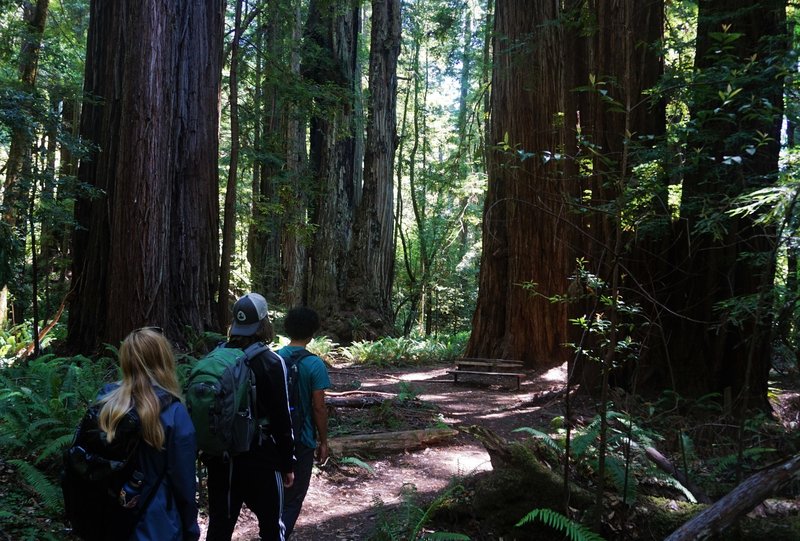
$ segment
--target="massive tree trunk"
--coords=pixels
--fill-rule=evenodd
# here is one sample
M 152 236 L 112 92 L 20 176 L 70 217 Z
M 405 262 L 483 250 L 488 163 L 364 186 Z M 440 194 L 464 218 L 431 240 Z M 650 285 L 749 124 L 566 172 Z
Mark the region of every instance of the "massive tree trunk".
M 588 18 L 596 23 L 588 37 L 582 32 L 570 32 L 572 48 L 566 55 L 572 69 L 567 78 L 567 91 L 584 87 L 584 92 L 570 92 L 568 111 L 568 129 L 576 128 L 568 143 L 568 154 L 592 156 L 591 167 L 571 170 L 567 178 L 579 178 L 588 201 L 579 244 L 584 246 L 586 270 L 606 284 L 597 291 L 598 286 L 572 288 L 575 293 L 593 293 L 578 296 L 583 301 L 576 306 L 592 325 L 598 312 L 606 319 L 622 324 L 615 307 L 601 304 L 599 299 L 604 296 L 630 305 L 652 297 L 650 275 L 659 265 L 662 243 L 652 232 L 660 229 L 663 239 L 669 220 L 665 181 L 652 175 L 636 178 L 634 167 L 653 158 L 644 156 L 665 132 L 664 102 L 648 96 L 647 91 L 658 83 L 663 72 L 663 60 L 659 46 L 663 36 L 663 2 L 659 0 L 644 2 L 629 0 L 610 2 L 576 0 L 572 5 L 568 24 L 575 25 Z M 627 360 L 616 357 L 613 329 L 606 337 L 584 332 L 581 347 L 601 359 L 613 354 L 613 364 L 619 372 Z M 581 355 L 572 377 L 590 391 L 601 383 L 601 362 Z M 635 225 L 623 231 L 624 213 L 637 215 Z M 641 201 L 635 211 L 631 207 L 631 201 Z M 589 286 L 577 280 L 575 285 Z M 642 294 L 641 287 L 647 288 L 647 294 Z M 626 293 L 620 298 L 621 287 Z
M 783 100 L 783 77 L 774 58 L 782 58 L 786 51 L 785 4 L 782 0 L 766 0 L 756 4 L 742 0 L 706 0 L 699 3 L 697 48 L 695 58 L 696 77 L 691 104 L 692 128 L 690 132 L 674 261 L 680 265 L 672 275 L 677 278 L 664 302 L 676 316 L 664 321 L 666 351 L 660 362 L 654 361 L 657 376 L 673 385 L 678 394 L 694 397 L 720 391 L 736 409 L 767 406 L 767 384 L 771 353 L 770 290 L 774 273 L 776 239 L 774 229 L 758 224 L 755 216 L 732 217 L 726 214 L 735 198 L 758 188 L 773 185 L 777 180 Z
M 558 3 L 517 0 L 498 0 L 495 8 L 494 69 L 492 82 L 491 143 L 497 145 L 490 155 L 488 192 L 484 212 L 480 289 L 467 356 L 524 360 L 526 366 L 544 366 L 563 362 L 569 353 L 564 346 L 570 336 L 566 305 L 551 302 L 547 297 L 566 293 L 572 266 L 572 231 L 566 187 L 560 174 L 561 162 L 555 156 L 564 145 L 563 124 L 558 117 L 564 110 L 564 100 L 561 31 L 555 23 L 559 16 Z
M 100 146 L 97 153 L 80 163 L 79 178 L 96 189 L 96 197 L 80 199 L 76 204 L 75 256 L 73 266 L 74 294 L 71 301 L 68 331 L 70 346 L 86 352 L 103 342 L 115 343 L 136 327 L 148 324 L 161 325 L 172 339 L 182 340 L 187 326 L 197 332 L 215 327 L 212 310 L 218 266 L 217 129 L 223 18 L 223 0 L 145 0 L 128 4 L 96 0 L 91 5 L 85 77 L 85 93 L 95 98 L 84 106 L 81 122 L 81 137 Z
M 397 63 L 400 47 L 400 0 L 373 0 L 369 77 L 369 96 L 363 194 L 357 210 L 353 233 L 353 248 L 347 297 L 348 306 L 378 337 L 391 332 L 393 321 L 391 297 L 394 270 L 393 197 L 394 155 L 397 144 L 396 123 Z
M 309 45 L 303 68 L 304 74 L 316 83 L 330 85 L 337 90 L 335 98 L 330 92 L 316 97 L 315 114 L 311 121 L 310 138 L 310 167 L 316 183 L 311 221 L 316 228 L 309 256 L 306 302 L 318 311 L 325 322 L 325 326 L 346 340 L 349 330 L 347 321 L 338 320 L 339 307 L 345 292 L 355 199 L 354 169 L 355 143 L 353 131 L 354 101 L 356 78 L 357 39 L 359 32 L 359 7 L 354 0 L 311 0 L 306 28 Z
M 252 288 L 263 293 L 267 298 L 289 306 L 302 303 L 302 290 L 306 246 L 303 242 L 306 219 L 307 197 L 302 183 L 306 163 L 305 140 L 305 122 L 297 99 L 289 89 L 296 82 L 300 71 L 301 3 L 296 0 L 271 0 L 263 17 L 263 29 L 258 34 L 261 68 L 257 83 L 263 90 L 257 91 L 256 104 L 259 118 L 263 119 L 256 128 L 263 128 L 257 144 L 253 186 L 252 220 L 248 236 L 248 257 L 251 267 Z
M 28 208 L 27 201 L 27 194 L 30 188 L 30 180 L 25 178 L 24 170 L 30 170 L 31 152 L 34 137 L 32 127 L 16 122 L 12 130 L 8 158 L 5 165 L 6 176 L 3 187 L 0 209 L 2 213 L 2 221 L 6 224 L 0 232 L 7 231 L 10 236 L 17 239 L 18 245 L 24 246 L 26 224 L 25 217 Z M 29 94 L 28 103 L 33 103 L 42 40 L 48 12 L 49 0 L 38 0 L 34 3 L 24 2 L 24 17 L 28 31 L 21 46 L 19 58 L 19 73 L 22 90 Z M 8 285 L 12 274 L 0 273 L 0 328 L 4 327 L 7 319 L 9 290 Z M 23 253 L 12 253 L 12 257 L 22 257 Z M 24 314 L 18 314 L 16 320 L 21 321 Z M 4 241 L 11 247 L 11 240 Z

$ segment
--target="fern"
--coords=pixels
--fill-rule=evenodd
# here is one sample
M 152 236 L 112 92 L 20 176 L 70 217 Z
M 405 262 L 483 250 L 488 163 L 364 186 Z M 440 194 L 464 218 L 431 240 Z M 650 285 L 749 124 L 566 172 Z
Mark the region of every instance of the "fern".
M 372 474 L 375 473 L 374 469 L 367 463 L 357 458 L 353 457 L 343 457 L 338 461 L 342 465 L 349 465 L 356 466 L 365 470 Z
M 539 508 L 532 511 L 520 520 L 516 525 L 518 527 L 537 521 L 542 522 L 550 527 L 559 531 L 563 531 L 568 538 L 572 541 L 604 541 L 604 539 L 584 526 L 553 510 L 545 508 Z
M 60 488 L 52 482 L 40 471 L 35 467 L 23 460 L 17 459 L 7 461 L 11 464 L 17 467 L 19 472 L 23 479 L 36 493 L 40 498 L 45 507 L 52 511 L 59 512 L 61 509 L 62 494 Z
M 536 438 L 549 448 L 553 449 L 561 457 L 564 453 L 564 446 L 560 442 L 555 440 L 548 434 L 529 427 L 522 427 L 514 430 L 513 432 L 525 432 Z

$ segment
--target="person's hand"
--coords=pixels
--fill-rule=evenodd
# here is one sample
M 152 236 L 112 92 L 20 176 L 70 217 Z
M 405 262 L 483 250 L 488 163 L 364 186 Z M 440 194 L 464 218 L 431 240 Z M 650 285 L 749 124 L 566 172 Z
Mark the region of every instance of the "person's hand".
M 293 485 L 295 476 L 293 472 L 288 472 L 286 473 L 282 473 L 283 483 L 283 484 L 285 488 L 289 488 Z
M 315 452 L 316 458 L 319 463 L 324 465 L 327 460 L 329 456 L 329 450 L 327 442 L 321 442 L 318 446 Z

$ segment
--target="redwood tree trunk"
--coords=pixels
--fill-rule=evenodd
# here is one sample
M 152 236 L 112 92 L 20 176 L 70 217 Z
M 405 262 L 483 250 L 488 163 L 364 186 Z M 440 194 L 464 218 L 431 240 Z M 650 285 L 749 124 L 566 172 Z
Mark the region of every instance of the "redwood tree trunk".
M 677 317 L 668 317 L 663 325 L 668 333 L 664 341 L 667 350 L 661 363 L 654 360 L 655 369 L 682 395 L 696 397 L 712 392 L 724 393 L 734 407 L 766 407 L 768 375 L 771 359 L 771 327 L 768 292 L 773 280 L 776 242 L 774 229 L 756 223 L 756 216 L 732 217 L 726 215 L 734 198 L 758 188 L 773 185 L 777 180 L 783 100 L 783 77 L 772 58 L 782 58 L 786 49 L 785 4 L 782 0 L 766 0 L 756 4 L 742 0 L 706 0 L 699 3 L 697 48 L 695 58 L 696 76 L 691 109 L 693 127 L 688 142 L 687 160 L 675 254 L 670 258 L 680 264 L 664 302 Z M 711 37 L 724 35 L 737 36 L 723 47 Z M 736 88 L 739 93 L 723 100 L 719 95 Z M 719 219 L 709 227 L 709 216 Z M 720 303 L 736 299 L 723 309 Z
M 563 345 L 570 335 L 566 306 L 543 297 L 566 293 L 572 265 L 572 233 L 564 184 L 559 174 L 560 160 L 547 159 L 564 146 L 563 129 L 555 120 L 564 109 L 560 29 L 553 23 L 559 16 L 558 3 L 517 0 L 497 0 L 495 9 L 494 68 L 492 83 L 491 143 L 509 146 L 505 150 L 497 148 L 490 153 L 488 192 L 484 212 L 483 234 L 484 244 L 481 261 L 480 288 L 467 355 L 475 357 L 522 359 L 526 366 L 544 366 L 565 361 L 569 353 Z M 524 160 L 520 152 L 533 154 Z
M 347 299 L 348 305 L 377 337 L 392 331 L 393 317 L 391 306 L 391 296 L 394 270 L 393 199 L 394 154 L 397 144 L 396 121 L 397 63 L 400 47 L 400 0 L 373 0 L 369 73 L 369 95 L 363 193 L 356 215 L 353 233 L 353 245 Z
M 347 322 L 337 321 L 340 303 L 345 292 L 355 197 L 354 172 L 355 141 L 353 137 L 357 42 L 360 10 L 357 2 L 350 0 L 311 0 L 306 31 L 309 40 L 317 50 L 304 63 L 304 74 L 317 83 L 333 85 L 340 91 L 338 98 L 318 96 L 315 110 L 318 115 L 311 119 L 310 140 L 310 167 L 316 183 L 311 221 L 316 227 L 309 258 L 307 303 L 317 310 L 326 322 L 325 326 L 340 335 L 346 334 L 348 327 Z
M 653 151 L 645 141 L 658 141 L 665 132 L 664 102 L 647 96 L 647 91 L 658 83 L 663 73 L 663 59 L 658 45 L 663 37 L 663 2 L 659 0 L 644 2 L 629 0 L 606 2 L 598 0 L 584 5 L 579 0 L 572 6 L 574 10 L 590 10 L 591 19 L 596 21 L 595 31 L 588 38 L 576 33 L 572 38 L 573 50 L 567 54 L 574 58 L 573 70 L 567 83 L 567 90 L 589 86 L 588 92 L 574 92 L 570 99 L 577 112 L 570 116 L 580 125 L 580 138 L 594 145 L 591 173 L 586 174 L 574 169 L 567 178 L 580 178 L 584 193 L 591 193 L 579 243 L 586 248 L 586 269 L 603 281 L 607 287 L 602 293 L 610 297 L 618 295 L 620 291 L 611 291 L 611 283 L 617 283 L 624 288 L 623 301 L 627 304 L 648 302 L 653 297 L 651 274 L 659 267 L 662 243 L 653 233 L 657 230 L 665 234 L 669 220 L 666 184 L 649 183 L 647 193 L 640 193 L 636 199 L 650 198 L 634 211 L 639 218 L 636 223 L 647 225 L 632 232 L 621 230 L 623 206 L 630 205 L 628 195 L 641 180 L 634 178 L 634 165 L 653 159 L 643 155 Z M 571 376 L 582 383 L 583 390 L 596 390 L 602 380 L 600 362 L 581 356 Z M 612 319 L 611 308 L 598 303 L 599 294 L 584 297 L 581 314 L 594 321 L 593 313 L 603 312 L 605 319 Z M 580 347 L 595 351 L 599 358 L 605 358 L 607 352 L 600 350 L 604 339 L 585 334 Z M 614 357 L 617 374 L 627 368 L 625 360 Z M 576 23 L 582 19 L 579 12 L 572 12 L 572 21 Z M 587 153 L 585 148 L 577 148 L 569 154 Z M 620 281 L 619 268 L 624 268 L 624 281 Z M 647 295 L 642 295 L 641 287 L 647 288 Z
M 97 189 L 96 197 L 81 199 L 76 204 L 75 256 L 73 266 L 74 294 L 70 302 L 69 341 L 72 347 L 86 352 L 103 342 L 115 343 L 139 325 L 160 325 L 172 339 L 182 340 L 187 326 L 197 332 L 216 328 L 212 310 L 218 267 L 217 135 L 223 17 L 223 0 L 148 0 L 127 3 L 96 0 L 91 3 L 85 78 L 85 94 L 99 98 L 84 105 L 81 122 L 81 137 L 100 145 L 99 151 L 79 165 L 79 179 Z

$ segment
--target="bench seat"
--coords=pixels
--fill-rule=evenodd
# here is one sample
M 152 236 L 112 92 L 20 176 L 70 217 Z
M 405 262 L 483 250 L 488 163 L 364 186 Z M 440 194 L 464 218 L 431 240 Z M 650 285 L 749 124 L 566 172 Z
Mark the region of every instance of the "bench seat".
M 464 370 L 458 369 L 456 370 L 451 370 L 447 371 L 448 374 L 452 374 L 454 377 L 453 384 L 458 383 L 458 378 L 460 374 L 469 375 L 499 377 L 513 377 L 516 381 L 516 389 L 519 391 L 521 379 L 527 375 L 523 373 L 508 372 L 486 371 Z

